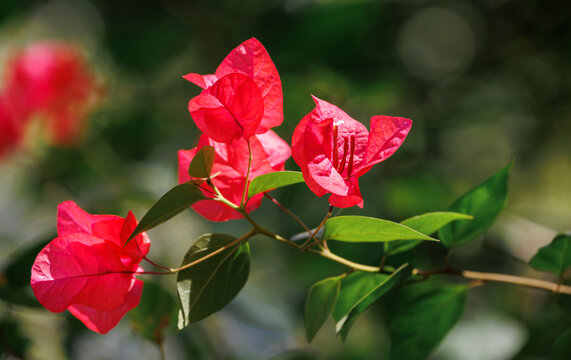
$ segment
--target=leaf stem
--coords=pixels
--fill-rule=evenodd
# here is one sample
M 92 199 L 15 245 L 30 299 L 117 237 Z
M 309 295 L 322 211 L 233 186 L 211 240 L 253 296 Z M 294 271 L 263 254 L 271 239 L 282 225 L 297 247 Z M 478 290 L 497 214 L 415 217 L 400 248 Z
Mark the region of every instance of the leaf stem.
M 145 260 L 153 266 L 159 268 L 170 271 L 171 268 L 157 264 L 145 256 L 142 258 Z
M 324 225 L 326 221 L 330 218 L 331 215 L 333 210 L 333 206 L 329 205 L 328 211 L 326 215 L 322 221 L 312 234 L 302 245 L 302 247 L 304 251 L 312 246 L 314 246 L 309 244 L 311 241 L 315 239 L 315 237 L 319 231 Z M 327 250 L 327 246 L 324 240 L 323 242 L 324 246 Z M 318 242 L 314 243 L 318 245 Z
M 243 192 L 241 201 L 240 206 L 240 208 L 244 207 L 248 190 L 249 175 L 250 175 L 252 160 L 252 153 L 251 148 L 250 141 L 248 138 L 247 142 L 248 146 L 248 151 L 249 155 L 248 160 L 248 165 Z
M 533 288 L 547 290 L 556 293 L 567 294 L 571 295 L 571 286 L 563 285 L 549 281 L 506 274 L 480 272 L 468 270 L 446 268 L 442 269 L 431 270 L 413 269 L 413 275 L 420 275 L 427 278 L 433 275 L 448 274 L 460 276 L 469 279 L 478 280 L 486 282 L 497 282 L 508 283 Z
M 307 233 L 311 233 L 311 231 L 307 225 L 293 213 L 284 206 L 276 199 L 266 192 L 262 193 L 269 199 L 277 206 L 288 215 L 294 219 Z
M 169 268 L 170 273 L 176 273 L 190 268 L 228 249 L 245 241 L 257 233 L 256 229 L 251 229 L 250 231 L 238 238 L 226 245 L 221 247 L 210 253 L 194 261 L 177 268 Z
M 365 265 L 348 260 L 333 253 L 327 249 L 317 250 L 313 249 L 309 249 L 306 251 L 329 259 L 344 265 L 352 269 L 361 271 L 370 272 L 379 272 L 381 268 L 372 266 Z

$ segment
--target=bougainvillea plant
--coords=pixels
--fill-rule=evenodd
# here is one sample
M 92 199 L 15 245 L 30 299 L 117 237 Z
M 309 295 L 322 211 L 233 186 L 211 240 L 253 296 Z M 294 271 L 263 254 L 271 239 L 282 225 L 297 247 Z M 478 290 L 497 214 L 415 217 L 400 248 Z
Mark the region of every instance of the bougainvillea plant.
M 336 106 L 314 96 L 316 107 L 298 123 L 290 146 L 271 130 L 283 122 L 281 81 L 272 60 L 260 42 L 253 38 L 237 47 L 226 57 L 213 75 L 188 74 L 183 77 L 201 87 L 203 92 L 189 101 L 189 114 L 203 134 L 195 148 L 178 152 L 179 182 L 151 207 L 138 224 L 130 212 L 126 218 L 110 215 L 90 215 L 70 201 L 60 204 L 58 216 L 58 236 L 39 253 L 32 269 L 32 287 L 39 301 L 50 311 L 59 312 L 67 309 L 93 331 L 105 333 L 114 327 L 125 313 L 137 305 L 144 285 L 140 278 L 144 274 L 176 274 L 179 303 L 178 328 L 183 328 L 220 310 L 238 294 L 248 279 L 250 254 L 248 240 L 256 235 L 263 235 L 311 256 L 320 256 L 345 266 L 347 270 L 317 282 L 309 289 L 305 309 L 306 334 L 309 342 L 329 317 L 333 318 L 337 334 L 345 338 L 358 317 L 389 292 L 438 275 L 456 276 L 467 281 L 450 285 L 439 285 L 411 300 L 402 312 L 397 309 L 388 327 L 392 337 L 388 359 L 422 359 L 428 356 L 461 317 L 469 289 L 487 282 L 504 282 L 571 295 L 571 286 L 563 284 L 563 274 L 571 265 L 571 235 L 561 234 L 531 260 L 531 267 L 556 274 L 560 281 L 553 282 L 504 274 L 488 273 L 452 268 L 447 261 L 435 269 L 424 269 L 409 263 L 387 266 L 388 257 L 410 250 L 423 241 L 439 242 L 447 251 L 475 239 L 489 228 L 500 213 L 506 200 L 510 164 L 460 197 L 447 210 L 422 214 L 397 222 L 371 217 L 333 215 L 333 208 L 362 207 L 364 203 L 358 182 L 373 166 L 387 159 L 404 143 L 413 121 L 402 117 L 372 116 L 369 130 Z M 180 266 L 173 268 L 155 263 L 145 257 L 151 244 L 144 232 L 165 222 L 189 207 L 212 222 L 241 219 L 251 225 L 250 230 L 237 237 L 226 234 L 204 234 L 191 244 Z M 270 195 L 270 190 L 304 182 L 317 197 L 329 194 L 329 206 L 321 223 L 310 226 Z M 264 196 L 299 223 L 303 235 L 288 239 L 260 225 L 251 214 L 259 205 Z M 354 262 L 337 254 L 328 246 L 334 241 L 352 243 L 383 243 L 384 251 L 375 264 Z M 302 172 L 284 170 L 284 164 L 291 154 Z M 158 271 L 145 271 L 138 264 L 144 259 Z

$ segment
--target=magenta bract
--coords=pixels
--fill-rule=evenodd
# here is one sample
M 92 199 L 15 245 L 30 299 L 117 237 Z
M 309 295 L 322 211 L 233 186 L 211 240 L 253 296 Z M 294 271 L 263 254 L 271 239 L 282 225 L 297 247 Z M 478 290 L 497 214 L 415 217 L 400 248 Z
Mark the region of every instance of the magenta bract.
M 188 171 L 190 163 L 198 151 L 204 146 L 209 145 L 215 148 L 215 158 L 212 170 L 212 183 L 219 189 L 223 196 L 238 206 L 242 199 L 248 168 L 249 153 L 247 141 L 242 139 L 235 140 L 230 144 L 220 143 L 202 135 L 196 148 L 189 150 L 182 150 L 178 151 L 179 173 L 179 184 L 191 180 Z M 249 141 L 252 154 L 252 163 L 249 180 L 259 175 L 283 170 L 285 161 L 291 156 L 291 150 L 288 144 L 271 130 L 263 134 L 253 136 Z M 218 201 L 210 200 L 202 200 L 192 206 L 197 213 L 212 221 L 224 221 L 243 217 L 240 213 Z M 261 202 L 262 193 L 248 200 L 245 211 L 250 212 L 258 208 Z M 214 192 L 212 188 L 205 183 L 201 183 L 201 189 L 206 196 L 213 197 Z
M 384 160 L 393 154 L 403 142 L 411 127 L 412 123 L 410 119 L 386 116 L 375 116 L 371 118 L 371 129 L 370 133 L 360 122 L 353 119 L 337 107 L 314 96 L 316 107 L 307 115 L 303 118 L 294 131 L 292 142 L 293 158 L 301 169 L 305 180 L 308 186 L 318 197 L 330 193 L 329 203 L 334 206 L 344 208 L 356 205 L 362 207 L 363 200 L 359 189 L 358 178 L 364 174 L 375 164 Z
M 150 242 L 145 233 L 139 235 L 127 245 L 123 245 L 138 223 L 131 212 L 124 218 L 112 215 L 90 215 L 84 211 L 71 201 L 66 201 L 58 206 L 58 237 L 51 241 L 38 255 L 32 268 L 31 283 L 35 295 L 41 304 L 52 312 L 61 312 L 67 309 L 93 331 L 100 333 L 106 333 L 113 328 L 128 311 L 138 305 L 143 287 L 143 282 L 135 278 L 135 273 L 141 270 L 139 264 L 149 250 Z
M 280 125 L 283 120 L 283 98 L 281 81 L 276 68 L 265 48 L 257 39 L 251 38 L 234 49 L 221 63 L 213 75 L 202 75 L 191 73 L 184 76 L 185 79 L 204 89 L 202 93 L 189 101 L 189 111 L 198 128 L 207 136 L 217 142 L 229 143 L 238 138 L 247 139 L 256 134 L 261 134 L 273 127 Z

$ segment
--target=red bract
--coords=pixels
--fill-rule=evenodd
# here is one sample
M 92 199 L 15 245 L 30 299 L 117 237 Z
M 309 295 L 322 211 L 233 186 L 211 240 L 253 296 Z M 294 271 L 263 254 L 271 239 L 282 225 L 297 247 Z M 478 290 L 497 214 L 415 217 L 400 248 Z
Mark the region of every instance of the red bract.
M 283 120 L 283 97 L 281 83 L 277 70 L 265 48 L 257 39 L 251 38 L 234 49 L 222 62 L 213 75 L 202 75 L 191 73 L 184 76 L 185 79 L 204 89 L 201 94 L 190 100 L 189 105 L 189 111 L 198 128 L 214 141 L 228 143 L 237 138 L 247 139 L 256 134 L 261 134 L 273 127 L 280 125 Z
M 17 107 L 22 116 L 40 115 L 43 119 L 47 120 L 52 143 L 62 146 L 72 145 L 78 141 L 82 131 L 86 117 L 94 102 L 94 98 L 98 95 L 98 89 L 81 54 L 73 48 L 63 43 L 51 42 L 42 42 L 30 46 L 13 57 L 8 65 L 6 73 L 6 89 L 18 102 Z
M 293 158 L 301 169 L 305 180 L 308 186 L 318 197 L 330 193 L 329 203 L 334 206 L 344 208 L 357 205 L 362 208 L 363 200 L 359 189 L 358 178 L 364 174 L 375 164 L 384 160 L 393 154 L 403 142 L 409 131 L 412 124 L 411 120 L 404 118 L 385 116 L 372 116 L 371 121 L 371 133 L 361 123 L 353 119 L 337 107 L 313 96 L 316 106 L 308 115 L 303 118 L 294 131 L 292 142 Z
M 196 148 L 189 150 L 182 150 L 178 151 L 179 171 L 179 184 L 191 180 L 188 171 L 189 165 L 197 152 L 204 146 L 209 145 L 215 148 L 215 158 L 212 170 L 212 183 L 219 189 L 223 196 L 238 206 L 241 201 L 244 189 L 248 167 L 249 154 L 247 141 L 240 139 L 234 141 L 230 144 L 220 143 L 202 135 Z M 285 161 L 291 156 L 291 150 L 289 145 L 271 130 L 263 134 L 256 135 L 249 140 L 252 153 L 251 169 L 249 178 L 250 180 L 259 175 L 283 170 Z M 203 200 L 194 204 L 193 209 L 199 214 L 212 221 L 224 221 L 243 217 L 240 213 L 218 201 L 210 200 Z M 260 206 L 262 193 L 250 198 L 246 206 L 246 211 L 251 212 Z M 204 194 L 209 197 L 213 197 L 214 191 L 206 183 L 202 183 L 201 188 Z
M 51 241 L 38 255 L 32 268 L 31 284 L 35 295 L 41 304 L 52 312 L 61 312 L 67 309 L 90 329 L 99 333 L 106 333 L 115 326 L 128 311 L 138 305 L 142 291 L 143 282 L 135 278 L 135 273 L 141 270 L 139 264 L 149 250 L 150 242 L 145 233 L 139 235 L 125 246 L 122 246 L 138 223 L 130 211 L 126 218 L 112 215 L 90 215 L 77 206 L 74 202 L 68 201 L 58 205 L 58 237 Z

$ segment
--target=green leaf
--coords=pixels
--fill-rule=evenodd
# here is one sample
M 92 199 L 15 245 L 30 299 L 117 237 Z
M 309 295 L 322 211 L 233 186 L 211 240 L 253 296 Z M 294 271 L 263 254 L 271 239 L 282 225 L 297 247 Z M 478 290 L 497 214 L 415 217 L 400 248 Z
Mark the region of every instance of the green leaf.
M 304 180 L 301 172 L 293 171 L 281 171 L 277 172 L 274 172 L 261 175 L 258 176 L 252 180 L 249 186 L 248 193 L 248 199 L 258 194 L 274 189 L 298 183 L 304 182 Z
M 340 295 L 332 315 L 336 324 L 336 332 L 345 340 L 351 327 L 359 315 L 369 308 L 381 297 L 391 290 L 400 285 L 410 277 L 412 272 L 412 267 L 408 264 L 404 264 L 391 274 L 356 272 L 350 275 L 342 281 Z
M 198 188 L 190 181 L 176 186 L 171 189 L 158 200 L 147 212 L 143 217 L 125 244 L 142 232 L 149 230 L 157 226 L 173 217 L 198 201 L 206 198 Z
M 189 166 L 188 171 L 189 175 L 194 178 L 199 178 L 206 179 L 210 177 L 211 172 L 214 161 L 215 156 L 215 152 L 214 147 L 208 145 L 201 148 L 196 154 L 192 160 Z
M 320 281 L 316 283 L 310 288 L 305 305 L 305 326 L 308 342 L 311 342 L 317 332 L 325 322 L 332 311 L 338 298 L 342 276 L 338 276 L 336 277 L 331 277 Z
M 142 295 L 138 306 L 127 313 L 131 320 L 134 329 L 148 339 L 158 344 L 162 343 L 164 338 L 163 333 L 164 329 L 174 322 L 173 320 L 176 316 L 176 307 L 174 298 L 157 283 L 150 281 L 145 281 Z
M 185 256 L 181 266 L 198 260 L 218 250 L 218 252 L 205 260 L 185 270 L 178 272 L 177 279 L 177 287 L 180 306 L 178 321 L 178 330 L 186 327 L 189 323 L 198 321 L 221 309 L 235 297 L 246 283 L 249 272 L 249 245 L 246 243 L 242 245 L 233 244 L 237 238 L 224 234 L 206 234 L 199 237 L 190 248 Z
M 396 360 L 405 359 L 409 360 L 424 359 L 430 354 L 457 322 L 460 318 L 466 303 L 468 287 L 464 285 L 439 288 L 414 298 L 393 313 L 393 319 L 389 325 L 392 341 L 388 360 Z
M 553 239 L 551 243 L 539 249 L 537 253 L 530 259 L 530 265 L 537 270 L 541 271 L 550 272 L 561 278 L 565 272 L 571 265 L 571 233 L 559 234 Z
M 571 359 L 571 328 L 568 328 L 562 335 L 557 338 L 553 344 L 552 349 L 550 356 L 550 359 L 555 360 L 566 360 Z
M 445 225 L 453 221 L 463 219 L 472 219 L 473 217 L 469 215 L 453 212 L 432 212 L 412 217 L 402 221 L 401 224 L 409 227 L 419 232 L 429 236 Z M 392 255 L 406 251 L 413 248 L 422 242 L 421 240 L 405 240 L 407 241 L 389 242 L 385 243 L 385 253 L 388 255 Z
M 404 225 L 385 220 L 370 217 L 358 216 L 339 216 L 327 220 L 324 227 L 323 239 L 332 239 L 340 241 L 353 242 L 382 242 L 400 240 L 429 240 L 438 241 Z
M 459 198 L 449 207 L 448 211 L 455 211 L 460 213 L 472 215 L 474 219 L 470 221 L 465 220 L 457 221 L 445 226 L 439 230 L 439 236 L 442 244 L 448 248 L 455 247 L 470 241 L 482 234 L 490 227 L 501 212 L 506 201 L 507 193 L 508 177 L 512 162 L 491 177 Z

